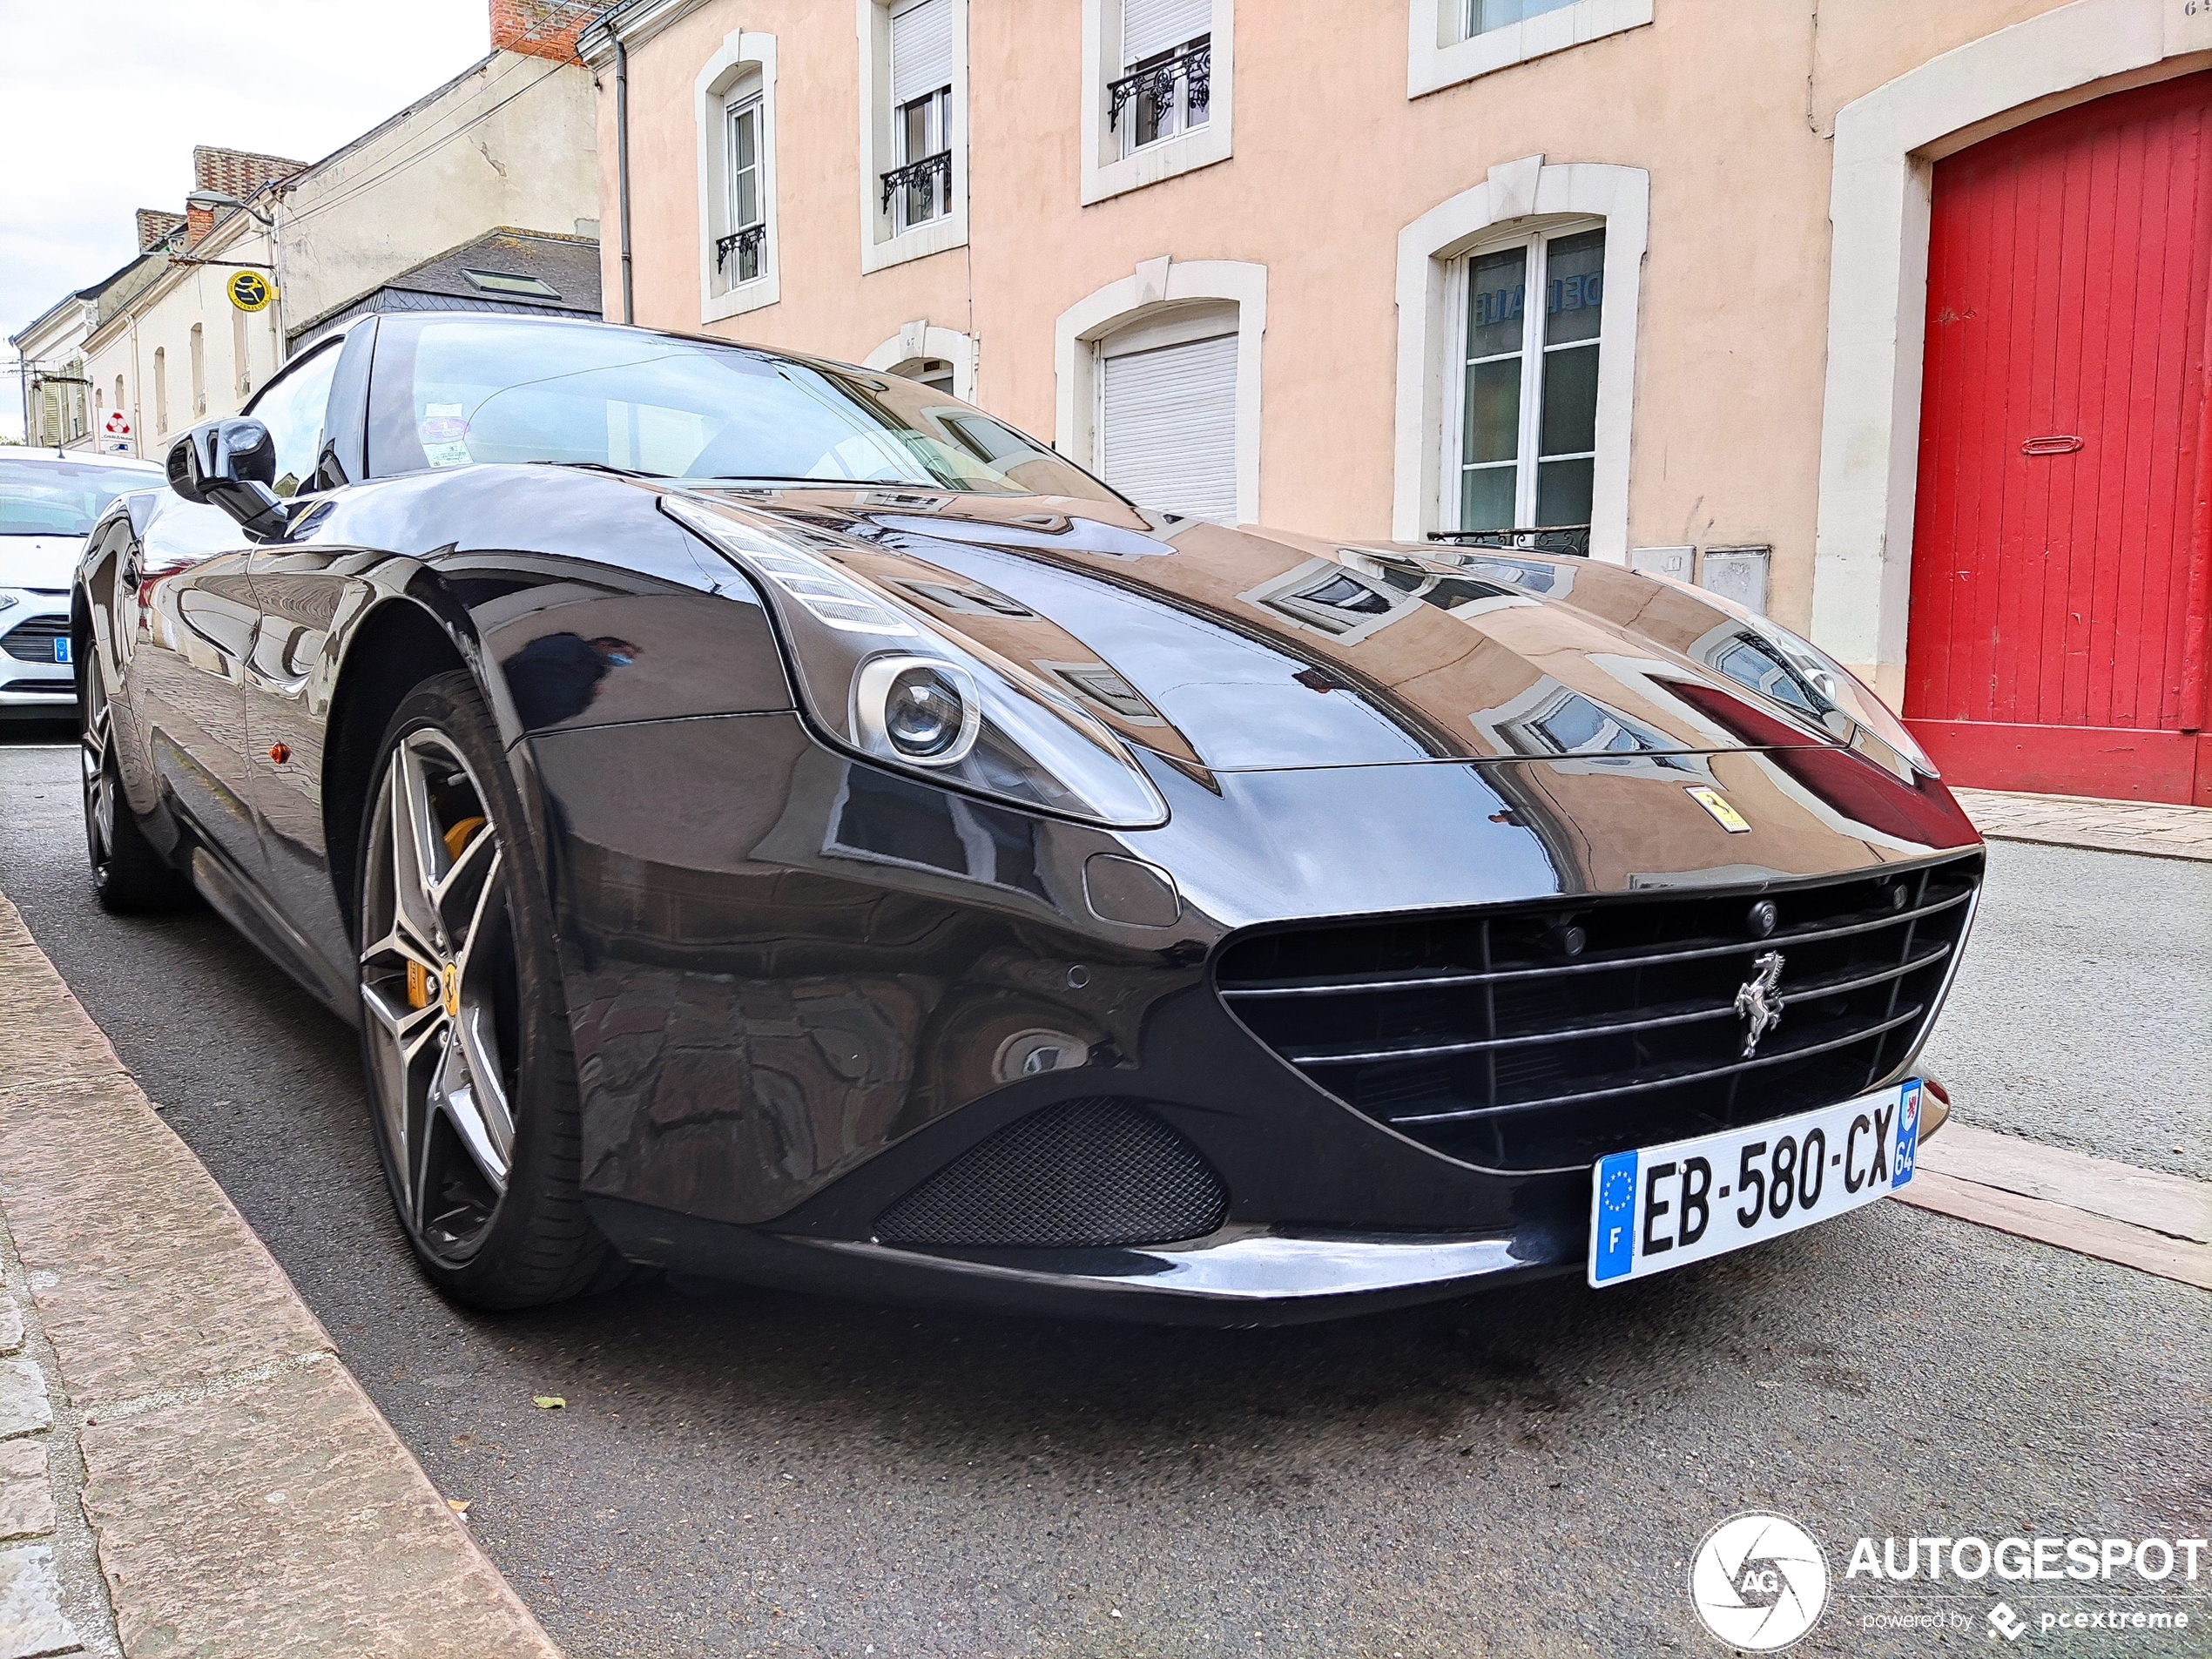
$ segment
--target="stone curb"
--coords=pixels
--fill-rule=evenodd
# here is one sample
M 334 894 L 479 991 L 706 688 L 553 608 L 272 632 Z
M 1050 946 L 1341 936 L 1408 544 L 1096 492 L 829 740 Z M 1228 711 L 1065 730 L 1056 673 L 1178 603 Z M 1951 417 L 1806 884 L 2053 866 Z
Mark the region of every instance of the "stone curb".
M 84 1457 L 84 1499 L 126 1659 L 253 1659 L 507 1656 L 560 1659 L 559 1650 L 492 1564 L 343 1364 L 328 1336 L 212 1177 L 166 1126 L 0 894 L 0 1207 L 59 1369 Z

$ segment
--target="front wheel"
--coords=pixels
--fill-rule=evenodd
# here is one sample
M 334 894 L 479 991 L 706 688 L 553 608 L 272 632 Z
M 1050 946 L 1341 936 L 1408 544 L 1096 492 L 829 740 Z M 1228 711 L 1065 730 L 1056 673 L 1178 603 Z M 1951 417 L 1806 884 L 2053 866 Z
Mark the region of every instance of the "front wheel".
M 361 839 L 360 986 L 365 1075 L 391 1194 L 421 1265 L 447 1295 L 481 1308 L 510 1308 L 551 1302 L 590 1288 L 621 1268 L 584 1212 L 577 1182 L 580 1136 L 577 1082 L 548 912 L 520 808 L 492 718 L 469 675 L 455 671 L 428 679 L 404 701 L 386 731 Z

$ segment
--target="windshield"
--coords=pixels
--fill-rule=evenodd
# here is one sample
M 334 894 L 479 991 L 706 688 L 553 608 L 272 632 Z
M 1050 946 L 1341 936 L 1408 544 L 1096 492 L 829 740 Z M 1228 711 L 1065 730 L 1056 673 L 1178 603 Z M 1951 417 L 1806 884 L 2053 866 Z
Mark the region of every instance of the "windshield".
M 1113 502 L 1103 486 L 1047 448 L 986 414 L 936 390 L 893 375 L 844 369 L 738 345 L 724 346 L 604 326 L 455 319 L 395 326 L 388 319 L 377 345 L 369 469 L 374 475 L 480 462 L 547 462 L 597 464 L 672 477 L 903 485 L 996 495 L 1050 495 Z
M 160 474 L 150 471 L 77 462 L 0 459 L 0 535 L 84 536 L 102 511 L 121 494 L 157 488 L 164 482 Z

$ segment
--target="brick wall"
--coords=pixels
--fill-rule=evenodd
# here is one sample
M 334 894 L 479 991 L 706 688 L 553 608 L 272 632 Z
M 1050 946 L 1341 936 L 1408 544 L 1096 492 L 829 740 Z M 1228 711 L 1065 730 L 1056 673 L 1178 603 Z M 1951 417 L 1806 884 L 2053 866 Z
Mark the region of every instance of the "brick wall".
M 582 0 L 490 0 L 490 40 L 494 49 L 565 61 L 575 61 L 577 37 L 604 8 Z

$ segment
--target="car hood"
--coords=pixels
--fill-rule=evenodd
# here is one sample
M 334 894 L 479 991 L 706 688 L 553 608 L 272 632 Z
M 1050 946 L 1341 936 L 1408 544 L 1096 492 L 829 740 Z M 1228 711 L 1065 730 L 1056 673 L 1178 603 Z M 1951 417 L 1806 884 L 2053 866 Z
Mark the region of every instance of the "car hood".
M 927 614 L 938 626 L 1060 683 L 1130 741 L 1215 771 L 1546 757 L 1617 766 L 1648 757 L 1834 744 L 1807 716 L 1759 687 L 1777 666 L 1752 629 L 1691 590 L 1589 560 L 1372 542 L 1332 542 L 1265 529 L 1236 529 L 1084 501 L 850 489 L 700 491 L 799 536 L 811 549 Z
M 0 588 L 25 588 L 66 591 L 71 584 L 78 559 L 84 544 L 84 537 L 44 535 L 0 535 Z

